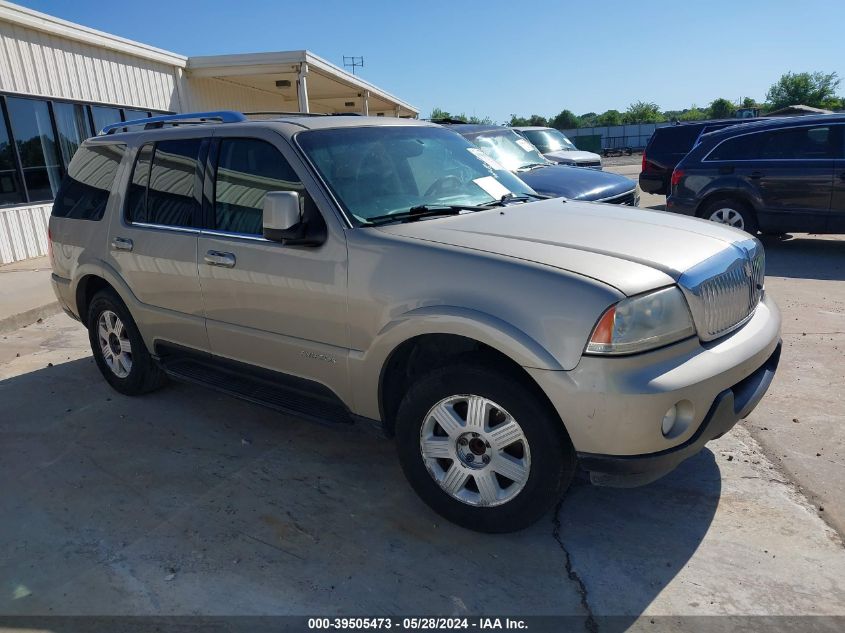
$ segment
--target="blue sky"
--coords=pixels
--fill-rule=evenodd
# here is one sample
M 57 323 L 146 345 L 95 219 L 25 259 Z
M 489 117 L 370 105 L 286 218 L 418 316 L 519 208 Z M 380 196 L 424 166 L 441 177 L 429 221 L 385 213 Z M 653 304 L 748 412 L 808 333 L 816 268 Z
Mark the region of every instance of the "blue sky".
M 298 0 L 208 0 L 201 2 L 150 0 L 126 3 L 55 0 L 18 0 L 25 6 L 108 32 L 187 55 L 306 49 L 340 66 L 344 55 L 364 55 L 366 66 L 358 72 L 362 77 L 417 107 L 425 117 L 434 106 L 504 121 L 511 113 L 553 115 L 566 107 L 577 114 L 614 108 L 622 111 L 635 100 L 655 101 L 663 110 L 706 105 L 716 97 L 763 99 L 769 86 L 785 71 L 835 71 L 845 78 L 845 2 L 838 0 L 710 2 L 552 1 L 439 1 Z

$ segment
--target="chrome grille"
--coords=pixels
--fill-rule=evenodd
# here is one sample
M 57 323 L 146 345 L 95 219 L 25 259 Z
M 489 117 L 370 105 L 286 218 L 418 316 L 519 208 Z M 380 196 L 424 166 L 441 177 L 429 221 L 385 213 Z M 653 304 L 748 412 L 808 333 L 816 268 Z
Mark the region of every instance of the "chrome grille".
M 765 272 L 765 255 L 761 244 L 755 238 L 740 243 L 695 267 L 679 278 L 679 284 L 687 297 L 700 338 L 707 341 L 720 337 L 742 325 L 753 313 L 762 298 Z

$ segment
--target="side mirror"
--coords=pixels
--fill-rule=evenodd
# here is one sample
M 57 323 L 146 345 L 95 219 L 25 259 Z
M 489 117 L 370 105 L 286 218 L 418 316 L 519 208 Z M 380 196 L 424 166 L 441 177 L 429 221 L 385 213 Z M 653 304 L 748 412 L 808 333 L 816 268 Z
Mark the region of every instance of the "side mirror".
M 303 238 L 305 233 L 305 225 L 302 218 L 299 193 L 291 191 L 271 191 L 266 194 L 263 205 L 263 234 L 266 239 L 273 241 L 299 240 Z

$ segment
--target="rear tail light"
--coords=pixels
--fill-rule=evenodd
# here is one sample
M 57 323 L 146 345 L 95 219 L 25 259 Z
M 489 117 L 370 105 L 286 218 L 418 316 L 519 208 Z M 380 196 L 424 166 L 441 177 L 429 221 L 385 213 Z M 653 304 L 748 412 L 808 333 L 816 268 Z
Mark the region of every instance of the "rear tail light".
M 683 170 L 677 168 L 672 172 L 671 179 L 671 186 L 674 187 L 678 185 L 685 174 Z
M 643 151 L 642 158 L 641 171 L 644 172 L 646 171 L 647 161 L 646 151 Z

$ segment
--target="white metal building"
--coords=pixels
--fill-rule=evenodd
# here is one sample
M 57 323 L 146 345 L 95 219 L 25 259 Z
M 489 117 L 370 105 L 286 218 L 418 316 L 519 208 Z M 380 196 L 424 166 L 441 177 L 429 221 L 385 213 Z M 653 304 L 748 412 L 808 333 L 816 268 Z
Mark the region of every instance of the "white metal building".
M 81 142 L 108 124 L 163 113 L 229 109 L 247 112 L 266 111 L 355 112 L 377 116 L 417 117 L 419 110 L 379 88 L 335 66 L 308 51 L 297 51 L 217 56 L 186 57 L 69 22 L 0 0 L 0 264 L 46 254 L 46 228 L 52 200 L 70 159 Z

